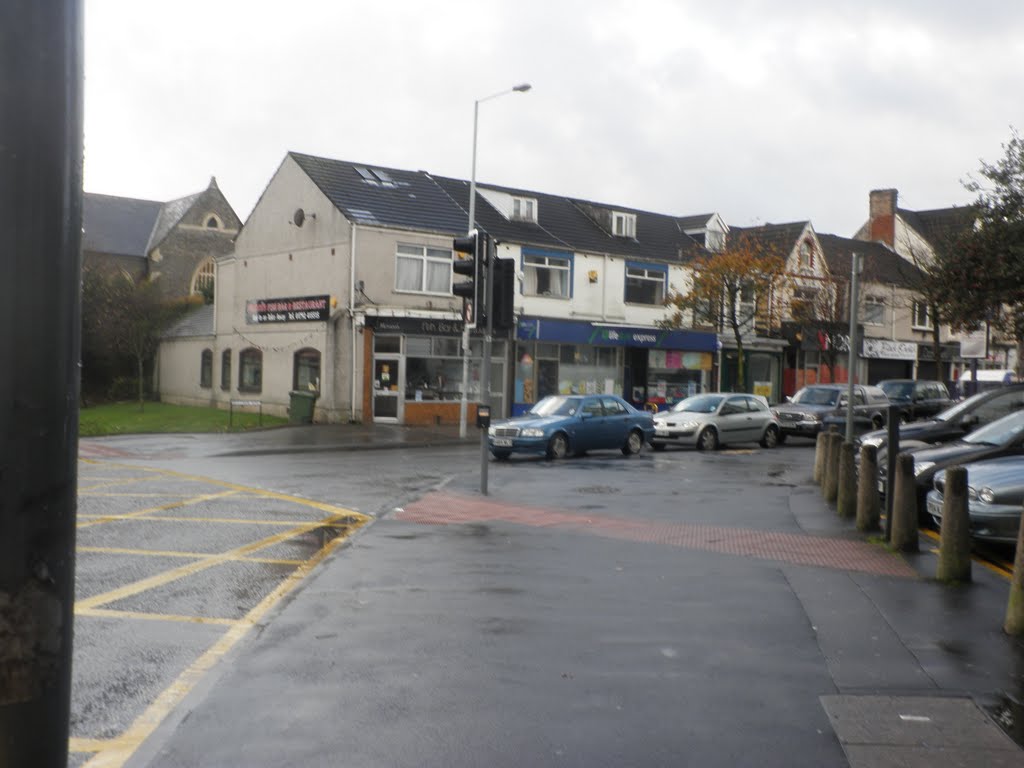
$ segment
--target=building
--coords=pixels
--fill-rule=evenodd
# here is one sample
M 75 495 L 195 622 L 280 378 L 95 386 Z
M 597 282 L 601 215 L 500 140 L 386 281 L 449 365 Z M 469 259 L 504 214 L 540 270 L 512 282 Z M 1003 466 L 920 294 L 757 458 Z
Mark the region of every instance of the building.
M 294 390 L 315 391 L 317 421 L 374 421 L 413 424 L 458 422 L 463 389 L 470 404 L 480 400 L 481 337 L 471 336 L 466 380 L 463 388 L 462 302 L 452 294 L 452 238 L 467 232 L 469 182 L 429 174 L 288 153 L 236 238 L 233 252 L 217 257 L 215 310 L 191 318 L 164 341 L 160 355 L 161 396 L 169 402 L 227 405 L 231 399 L 259 399 L 267 412 L 286 413 Z M 724 233 L 725 224 L 718 215 L 682 218 L 524 190 L 478 184 L 475 223 L 495 240 L 497 257 L 513 262 L 517 278 L 514 331 L 492 342 L 490 401 L 496 414 L 517 413 L 552 392 L 606 392 L 620 394 L 641 406 L 669 404 L 689 393 L 715 387 L 717 335 L 706 330 L 661 328 L 669 287 L 686 285 L 688 262 Z

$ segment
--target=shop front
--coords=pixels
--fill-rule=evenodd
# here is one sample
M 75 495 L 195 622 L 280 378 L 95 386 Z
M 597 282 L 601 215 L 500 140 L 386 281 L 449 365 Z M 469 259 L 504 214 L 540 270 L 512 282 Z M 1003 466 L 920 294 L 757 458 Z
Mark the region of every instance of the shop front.
M 862 356 L 866 369 L 866 383 L 873 384 L 886 379 L 913 378 L 918 351 L 918 346 L 915 342 L 881 339 L 864 338 L 862 342 Z
M 662 409 L 687 396 L 712 388 L 715 380 L 714 363 L 718 337 L 714 333 L 634 327 L 540 318 L 523 318 L 517 326 L 514 354 L 514 385 L 512 395 L 512 415 L 523 413 L 544 396 L 555 394 L 616 394 L 640 408 Z
M 463 385 L 462 324 L 459 320 L 367 316 L 364 329 L 366 364 L 363 386 L 364 418 L 373 422 L 418 425 L 459 424 Z M 483 348 L 482 339 L 472 338 L 465 384 L 468 407 L 467 419 L 474 421 L 476 405 L 481 399 L 481 361 Z M 504 412 L 506 342 L 498 339 L 492 343 L 491 374 L 491 406 L 494 413 Z

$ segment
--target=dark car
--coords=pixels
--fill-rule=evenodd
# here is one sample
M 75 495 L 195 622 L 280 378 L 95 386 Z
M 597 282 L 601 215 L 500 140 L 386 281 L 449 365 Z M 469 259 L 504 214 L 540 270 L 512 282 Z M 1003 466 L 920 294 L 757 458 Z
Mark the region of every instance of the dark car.
M 931 419 L 899 425 L 899 434 L 901 449 L 904 441 L 915 441 L 929 443 L 940 443 L 960 438 L 977 428 L 991 423 L 1024 407 L 1024 384 L 1003 386 L 996 390 L 979 393 L 954 404 Z M 859 441 L 861 445 L 873 445 L 883 451 L 889 436 L 884 429 L 862 435 Z
M 900 423 L 933 417 L 953 404 L 945 384 L 938 380 L 890 379 L 877 382 L 877 386 L 885 392 L 891 403 L 900 406 Z
M 932 486 L 935 473 L 951 466 L 1008 456 L 1024 455 L 1024 410 L 1019 410 L 970 433 L 963 438 L 938 445 L 911 441 L 904 445 L 901 441 L 900 452 L 912 454 L 914 461 L 915 484 L 917 491 L 919 518 L 925 519 L 925 497 Z M 888 489 L 886 462 L 879 460 L 879 490 L 884 496 Z
M 619 397 L 612 395 L 552 395 L 539 401 L 525 414 L 510 419 L 493 421 L 488 431 L 488 445 L 493 456 L 499 460 L 508 458 L 513 452 L 543 454 L 550 459 L 560 459 L 571 454 L 579 455 L 591 450 L 606 449 L 619 449 L 624 454 L 636 454 L 655 435 L 652 413 L 638 410 Z
M 1013 456 L 966 464 L 968 476 L 968 505 L 970 535 L 980 540 L 1016 544 L 1018 537 L 1024 497 L 1024 456 Z M 941 529 L 943 497 L 945 486 L 945 470 L 936 473 L 933 481 L 934 489 L 927 494 L 926 503 L 928 513 Z
M 779 421 L 780 427 L 779 443 L 783 442 L 789 436 L 815 438 L 819 432 L 833 424 L 841 431 L 845 431 L 849 384 L 818 384 L 804 387 L 784 403 L 777 405 L 772 409 Z M 875 386 L 854 385 L 854 432 L 861 432 L 885 425 L 889 402 L 884 392 Z

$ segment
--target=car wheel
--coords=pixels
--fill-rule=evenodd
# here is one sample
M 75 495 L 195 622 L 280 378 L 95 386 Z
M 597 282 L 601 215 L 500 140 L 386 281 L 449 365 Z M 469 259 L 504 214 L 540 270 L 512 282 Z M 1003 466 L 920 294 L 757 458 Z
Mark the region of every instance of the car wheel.
M 767 427 L 759 445 L 765 448 L 771 449 L 776 447 L 780 441 L 778 429 L 773 424 Z
M 629 434 L 624 445 L 621 448 L 623 455 L 635 455 L 640 453 L 644 443 L 644 439 L 642 433 L 638 430 L 632 430 Z
M 697 446 L 699 450 L 708 451 L 713 451 L 717 449 L 719 445 L 719 440 L 716 431 L 712 428 L 708 427 L 703 430 L 698 437 Z
M 665 451 L 666 447 L 665 443 L 655 442 L 651 442 L 652 449 L 658 452 Z
M 492 451 L 492 454 L 496 460 L 500 461 L 507 460 L 511 453 L 510 451 L 499 450 L 495 451 Z
M 548 459 L 555 460 L 564 459 L 568 454 L 569 450 L 568 441 L 566 435 L 562 433 L 556 433 L 550 440 L 548 444 L 546 454 Z

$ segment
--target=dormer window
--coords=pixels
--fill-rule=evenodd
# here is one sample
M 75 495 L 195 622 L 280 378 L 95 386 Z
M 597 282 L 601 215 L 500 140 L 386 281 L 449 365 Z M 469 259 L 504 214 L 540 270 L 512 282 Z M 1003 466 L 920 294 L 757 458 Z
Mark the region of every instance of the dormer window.
M 636 218 L 635 214 L 619 212 L 613 212 L 612 217 L 612 232 L 614 236 L 635 238 L 636 234 Z
M 537 207 L 536 200 L 531 198 L 513 197 L 512 219 L 519 221 L 537 222 Z

